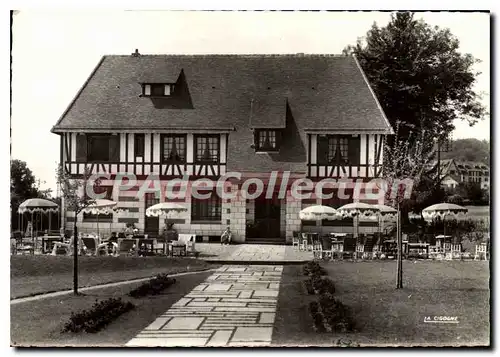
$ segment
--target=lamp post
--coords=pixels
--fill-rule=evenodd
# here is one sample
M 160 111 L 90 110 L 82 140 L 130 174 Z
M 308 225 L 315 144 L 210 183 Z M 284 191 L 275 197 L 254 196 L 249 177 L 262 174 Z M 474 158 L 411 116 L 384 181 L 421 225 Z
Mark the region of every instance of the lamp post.
M 401 218 L 401 213 L 399 200 L 398 199 L 397 206 L 397 247 L 398 251 L 397 260 L 397 289 L 402 289 L 403 287 L 403 280 L 402 257 L 402 241 Z

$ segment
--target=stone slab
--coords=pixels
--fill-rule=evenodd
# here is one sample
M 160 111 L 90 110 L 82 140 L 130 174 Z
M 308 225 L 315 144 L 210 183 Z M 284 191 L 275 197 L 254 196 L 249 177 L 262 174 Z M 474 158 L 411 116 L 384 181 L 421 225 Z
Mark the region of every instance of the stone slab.
M 201 317 L 173 317 L 164 327 L 163 329 L 168 330 L 186 329 L 190 329 L 194 330 L 198 328 L 203 321 L 205 319 Z
M 273 324 L 275 320 L 275 313 L 262 313 L 259 320 L 259 323 L 268 323 Z
M 159 338 L 134 338 L 125 345 L 131 347 L 183 347 L 200 346 L 204 346 L 208 339 L 209 338 L 173 338 L 169 339 Z
M 158 330 L 162 328 L 171 318 L 172 317 L 159 317 L 148 326 L 144 329 L 147 330 Z
M 253 296 L 254 297 L 278 297 L 279 290 L 273 290 L 267 289 L 269 290 L 258 290 L 254 291 Z
M 235 332 L 230 342 L 271 342 L 272 333 L 273 329 L 272 327 L 238 327 Z
M 188 298 L 182 298 L 177 301 L 177 302 L 172 305 L 172 307 L 182 307 L 189 303 L 192 299 Z
M 207 346 L 225 346 L 228 342 L 232 334 L 232 330 L 219 330 L 214 333 L 214 334 L 210 340 L 208 341 Z
M 210 292 L 217 291 L 227 291 L 230 289 L 231 285 L 229 284 L 209 284 L 204 291 L 208 292 L 209 290 Z

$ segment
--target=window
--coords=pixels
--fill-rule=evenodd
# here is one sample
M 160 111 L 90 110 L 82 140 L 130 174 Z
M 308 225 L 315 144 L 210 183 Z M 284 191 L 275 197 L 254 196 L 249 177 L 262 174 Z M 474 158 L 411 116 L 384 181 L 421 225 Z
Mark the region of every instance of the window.
M 120 139 L 118 135 L 100 134 L 96 134 L 88 135 L 84 134 L 82 135 L 77 135 L 76 159 L 80 162 L 119 162 L 120 156 Z
M 186 160 L 186 135 L 162 135 L 162 153 L 163 162 L 167 162 L 184 163 Z
M 166 97 L 171 96 L 174 90 L 174 84 L 156 83 L 152 83 L 150 84 L 143 84 L 143 96 L 160 97 Z
M 217 163 L 219 160 L 219 145 L 220 135 L 206 135 L 202 136 L 195 136 L 195 162 L 212 163 Z
M 255 145 L 256 147 L 256 151 L 279 151 L 279 145 L 280 133 L 275 130 L 256 130 L 256 141 Z
M 221 199 L 217 193 L 213 190 L 211 197 L 207 199 L 199 199 L 192 197 L 191 218 L 192 221 L 221 221 L 221 214 L 222 208 Z
M 135 158 L 140 157 L 144 157 L 145 139 L 145 138 L 144 134 L 135 134 L 134 139 L 134 148 L 135 154 L 134 156 Z
M 359 136 L 339 135 L 319 135 L 317 142 L 317 157 L 318 163 L 324 165 L 335 164 L 339 165 L 341 164 L 358 165 L 360 158 L 360 140 Z
M 328 155 L 327 159 L 329 163 L 330 162 L 336 161 L 336 155 L 339 155 L 340 162 L 347 163 L 348 159 L 348 139 L 345 137 L 338 137 L 334 136 L 329 138 L 328 143 Z

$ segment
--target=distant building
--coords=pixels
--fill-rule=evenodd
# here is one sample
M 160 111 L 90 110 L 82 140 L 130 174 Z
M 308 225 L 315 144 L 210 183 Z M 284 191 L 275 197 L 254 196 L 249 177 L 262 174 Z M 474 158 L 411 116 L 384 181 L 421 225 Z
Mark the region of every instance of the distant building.
M 482 189 L 486 189 L 490 187 L 489 174 L 489 166 L 481 162 L 464 161 L 460 161 L 453 159 L 440 160 L 440 170 L 442 181 L 442 185 L 447 188 L 456 188 L 461 183 L 466 183 L 470 182 L 475 183 L 479 183 Z M 437 161 L 433 161 L 430 165 L 430 170 L 437 170 Z

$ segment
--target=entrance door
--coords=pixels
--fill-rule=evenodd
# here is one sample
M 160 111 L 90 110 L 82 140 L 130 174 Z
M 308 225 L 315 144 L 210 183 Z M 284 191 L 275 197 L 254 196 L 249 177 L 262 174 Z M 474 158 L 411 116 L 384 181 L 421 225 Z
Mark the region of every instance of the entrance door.
M 280 238 L 280 200 L 276 197 L 271 199 L 259 198 L 255 199 L 255 235 L 258 235 L 258 238 Z
M 159 231 L 159 217 L 149 217 L 145 215 L 145 224 L 144 233 L 149 235 L 150 236 L 158 236 L 160 232 Z M 159 203 L 159 199 L 155 197 L 155 193 L 146 193 L 145 196 L 145 212 L 148 207 L 149 207 Z

